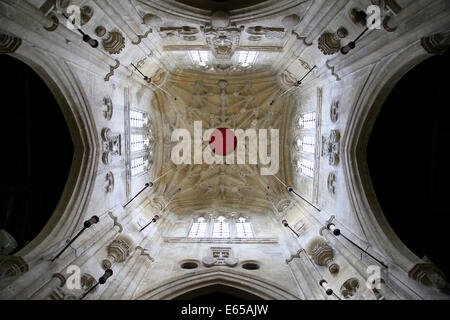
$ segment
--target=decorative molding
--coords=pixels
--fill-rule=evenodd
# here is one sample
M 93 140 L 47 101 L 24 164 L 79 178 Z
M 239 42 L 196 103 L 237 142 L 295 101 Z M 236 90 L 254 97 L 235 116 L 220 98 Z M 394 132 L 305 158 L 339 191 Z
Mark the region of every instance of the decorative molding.
M 104 81 L 108 82 L 113 75 L 114 75 L 114 71 L 120 66 L 120 61 L 118 60 L 114 60 L 116 61 L 116 65 L 114 66 L 110 66 L 110 72 L 105 76 Z
M 334 76 L 336 79 L 336 81 L 340 81 L 341 79 L 337 73 L 335 71 L 335 67 L 329 65 L 329 61 L 327 59 L 326 66 L 331 72 L 332 76 Z
M 137 35 L 138 39 L 137 41 L 134 41 L 130 42 L 134 45 L 137 45 L 141 43 L 142 39 L 143 39 L 147 38 L 150 33 L 152 33 L 152 29 L 150 29 L 142 35 Z
M 290 257 L 285 260 L 285 263 L 288 264 L 294 260 L 296 258 L 300 258 L 300 255 L 302 251 L 306 251 L 302 248 L 298 250 L 295 254 L 291 254 Z

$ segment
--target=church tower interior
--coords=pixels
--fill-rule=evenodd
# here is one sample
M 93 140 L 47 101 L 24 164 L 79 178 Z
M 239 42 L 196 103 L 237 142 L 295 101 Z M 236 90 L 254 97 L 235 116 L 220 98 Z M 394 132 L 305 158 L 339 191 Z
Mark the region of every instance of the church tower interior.
M 2 134 L 4 142 L 0 211 L 0 300 L 165 300 L 202 301 L 301 300 L 450 300 L 447 222 L 450 171 L 446 155 L 450 130 L 444 120 L 450 117 L 446 93 L 450 71 L 450 1 L 442 0 L 55 0 L 1 0 L 0 5 L 0 64 L 2 68 Z

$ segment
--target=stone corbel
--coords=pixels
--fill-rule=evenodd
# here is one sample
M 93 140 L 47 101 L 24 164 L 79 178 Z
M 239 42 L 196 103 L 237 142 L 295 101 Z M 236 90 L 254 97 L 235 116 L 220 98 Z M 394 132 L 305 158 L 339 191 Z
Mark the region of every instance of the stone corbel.
M 421 44 L 427 53 L 440 55 L 443 54 L 449 49 L 450 45 L 450 32 L 447 32 L 443 33 L 438 33 L 421 39 Z
M 331 274 L 335 274 L 338 273 L 340 268 L 339 265 L 334 262 L 334 254 L 333 250 L 329 244 L 324 240 L 320 238 L 317 238 L 312 240 L 308 246 L 307 252 L 313 259 L 316 264 L 320 266 L 326 266 Z
M 408 272 L 408 276 L 413 279 L 429 287 L 435 288 L 440 291 L 444 290 L 447 286 L 447 282 L 444 274 L 431 261 L 426 261 L 423 263 L 418 263 Z
M 20 275 L 28 271 L 29 270 L 29 266 L 27 262 L 25 261 L 23 257 L 17 256 L 4 256 L 0 261 L 0 279 L 2 279 L 8 277 L 12 277 Z
M 8 54 L 13 53 L 21 46 L 22 42 L 21 38 L 15 37 L 5 34 L 0 34 L 0 54 Z
M 108 254 L 106 259 L 102 260 L 102 266 L 105 270 L 111 268 L 115 263 L 119 263 L 123 262 L 127 259 L 130 254 L 130 250 L 133 244 L 130 240 L 123 237 L 115 239 L 111 242 L 107 249 Z

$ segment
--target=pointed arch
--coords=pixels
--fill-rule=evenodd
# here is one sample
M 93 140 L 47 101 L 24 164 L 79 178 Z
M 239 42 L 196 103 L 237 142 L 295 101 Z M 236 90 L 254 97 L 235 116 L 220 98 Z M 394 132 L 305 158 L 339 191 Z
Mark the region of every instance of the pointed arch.
M 257 276 L 251 275 L 247 273 L 223 267 L 218 267 L 194 272 L 181 276 L 171 278 L 157 285 L 153 288 L 139 295 L 134 299 L 143 300 L 169 300 L 189 292 L 214 285 L 221 285 L 237 289 L 257 296 L 267 300 L 299 300 L 300 298 L 287 290 L 272 282 Z

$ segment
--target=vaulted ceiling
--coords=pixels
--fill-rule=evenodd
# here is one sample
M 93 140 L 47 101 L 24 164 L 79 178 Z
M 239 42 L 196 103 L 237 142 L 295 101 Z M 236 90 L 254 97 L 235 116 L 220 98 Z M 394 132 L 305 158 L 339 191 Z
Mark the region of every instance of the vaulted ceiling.
M 259 73 L 232 75 L 202 75 L 197 72 L 184 71 L 169 76 L 165 87 L 172 95 L 160 94 L 155 102 L 155 125 L 162 125 L 156 130 L 162 133 L 160 146 L 163 148 L 157 150 L 163 155 L 155 159 L 154 166 L 163 168 L 157 172 L 163 172 L 171 167 L 171 148 L 177 143 L 169 140 L 174 129 L 187 129 L 194 138 L 194 121 L 201 121 L 203 131 L 211 128 L 250 129 L 280 129 L 280 145 L 284 138 L 287 110 L 292 107 L 292 100 L 285 96 L 271 103 L 281 89 L 278 84 L 276 77 L 268 73 Z M 283 194 L 279 184 L 272 176 L 260 175 L 261 164 L 249 164 L 248 157 L 245 164 L 194 164 L 177 166 L 176 170 L 159 181 L 157 190 L 174 195 L 170 209 L 181 211 L 224 207 L 257 211 L 273 209 L 274 198 Z M 208 141 L 203 141 L 202 150 L 210 147 Z M 282 169 L 277 174 L 283 176 Z M 280 163 L 284 156 L 280 154 Z

